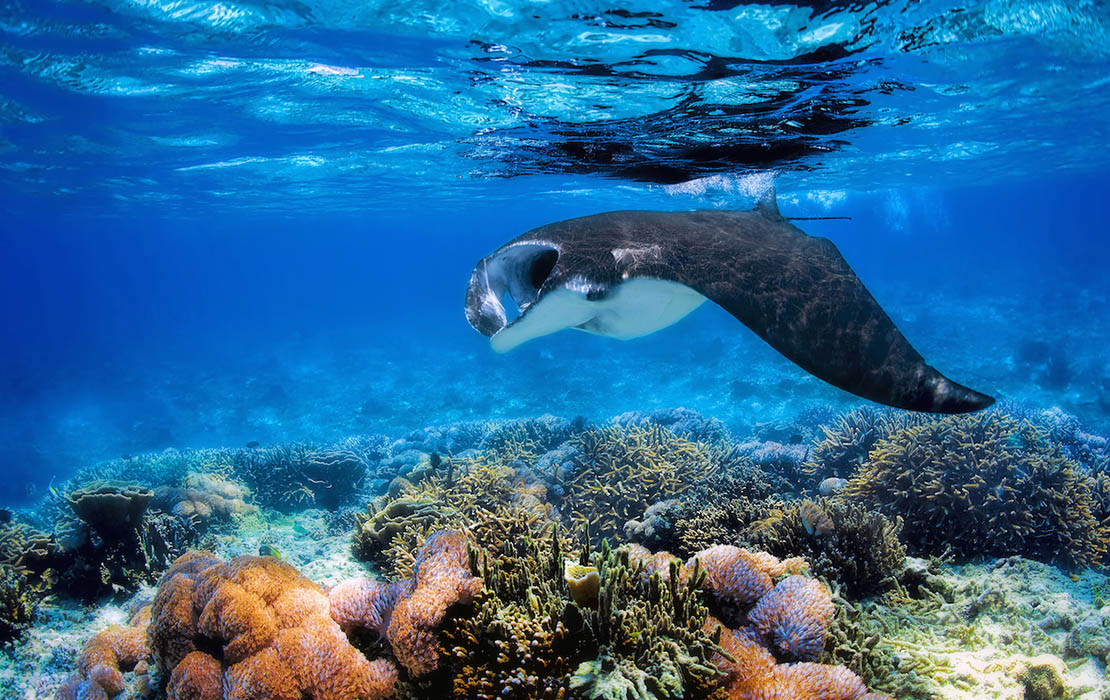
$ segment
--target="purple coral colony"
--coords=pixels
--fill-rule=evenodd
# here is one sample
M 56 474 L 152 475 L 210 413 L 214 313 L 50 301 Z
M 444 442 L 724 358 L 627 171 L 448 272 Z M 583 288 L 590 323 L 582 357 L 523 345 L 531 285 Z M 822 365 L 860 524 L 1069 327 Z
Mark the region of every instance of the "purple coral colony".
M 1051 599 L 1027 638 L 994 639 L 990 622 L 1025 611 L 1021 586 L 990 585 L 976 566 L 1035 590 L 1035 578 L 1056 574 L 1087 585 L 1108 556 L 1110 489 L 1096 465 L 1110 453 L 1108 444 L 1059 412 L 1035 414 L 997 409 L 969 416 L 934 417 L 867 408 L 796 428 L 803 433 L 782 444 L 775 433 L 738 443 L 720 422 L 685 410 L 622 415 L 603 425 L 552 417 L 502 422 L 468 422 L 419 430 L 399 439 L 358 436 L 333 445 L 291 444 L 148 454 L 104 463 L 78 473 L 33 509 L 19 512 L 1 526 L 4 585 L 0 631 L 30 684 L 25 696 L 73 699 L 374 700 L 389 698 L 533 698 L 823 700 L 943 697 L 954 687 L 975 688 L 975 649 L 1013 660 L 991 682 L 1031 697 L 1064 697 L 1089 663 L 1105 663 L 1106 641 L 1090 615 L 1063 619 Z M 50 621 L 78 621 L 67 635 L 49 636 Z

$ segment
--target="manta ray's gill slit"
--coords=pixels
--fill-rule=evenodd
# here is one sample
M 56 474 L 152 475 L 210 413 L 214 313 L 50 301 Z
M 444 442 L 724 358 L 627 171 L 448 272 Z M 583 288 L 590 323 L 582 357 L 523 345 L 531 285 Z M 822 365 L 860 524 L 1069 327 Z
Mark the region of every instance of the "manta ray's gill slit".
M 530 281 L 534 289 L 538 290 L 546 280 L 552 271 L 558 259 L 558 252 L 553 249 L 549 249 L 542 252 L 534 258 L 530 267 Z

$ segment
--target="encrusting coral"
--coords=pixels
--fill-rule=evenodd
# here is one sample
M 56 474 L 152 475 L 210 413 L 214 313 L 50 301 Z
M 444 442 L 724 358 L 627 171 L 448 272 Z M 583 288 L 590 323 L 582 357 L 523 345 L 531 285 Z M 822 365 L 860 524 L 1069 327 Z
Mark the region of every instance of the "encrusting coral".
M 1109 539 L 1107 527 L 1095 518 L 1094 480 L 1068 459 L 1037 429 L 998 412 L 945 418 L 893 431 L 889 437 L 876 443 L 865 464 L 840 493 L 840 497 L 904 520 L 903 537 L 915 553 L 939 555 L 949 551 L 958 557 L 1002 556 L 1013 554 L 1071 565 L 1090 565 L 1104 559 Z

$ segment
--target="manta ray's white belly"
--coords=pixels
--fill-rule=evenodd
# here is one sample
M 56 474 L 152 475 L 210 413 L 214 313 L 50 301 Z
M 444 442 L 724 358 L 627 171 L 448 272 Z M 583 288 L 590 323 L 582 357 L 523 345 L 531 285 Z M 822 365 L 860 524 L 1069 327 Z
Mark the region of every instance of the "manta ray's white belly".
M 506 352 L 529 340 L 567 328 L 572 328 L 621 339 L 629 339 L 649 334 L 673 324 L 694 310 L 706 300 L 704 296 L 686 286 L 670 281 L 651 279 L 636 279 L 622 283 L 602 300 L 589 301 L 584 293 L 565 288 L 549 292 L 522 316 L 492 336 L 491 345 L 496 352 Z

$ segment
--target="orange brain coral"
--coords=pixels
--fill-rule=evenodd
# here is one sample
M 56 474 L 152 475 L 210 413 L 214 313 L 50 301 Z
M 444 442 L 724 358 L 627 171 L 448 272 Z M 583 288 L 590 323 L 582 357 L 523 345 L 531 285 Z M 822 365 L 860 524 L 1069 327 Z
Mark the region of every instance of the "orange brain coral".
M 239 557 L 225 563 L 210 555 L 192 552 L 181 557 L 164 576 L 154 601 L 149 636 L 153 656 L 168 679 L 167 697 L 172 700 L 376 700 L 392 694 L 397 671 L 388 660 L 369 661 L 349 643 L 341 628 L 330 618 L 328 598 L 319 586 L 301 576 L 294 567 L 268 557 Z M 219 647 L 219 653 L 210 653 L 213 643 Z

